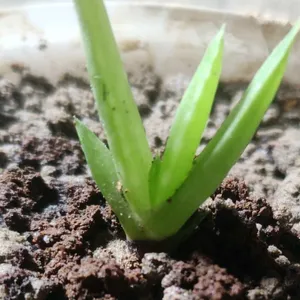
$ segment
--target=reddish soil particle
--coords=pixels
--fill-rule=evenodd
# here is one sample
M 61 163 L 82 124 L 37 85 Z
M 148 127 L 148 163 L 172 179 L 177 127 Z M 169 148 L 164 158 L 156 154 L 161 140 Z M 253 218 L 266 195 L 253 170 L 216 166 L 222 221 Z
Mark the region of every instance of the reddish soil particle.
M 22 232 L 28 230 L 29 222 L 29 218 L 33 212 L 38 212 L 51 203 L 56 203 L 58 195 L 56 190 L 52 187 L 47 185 L 43 180 L 40 175 L 31 168 L 19 169 L 17 168 L 0 174 L 0 213 L 3 214 L 6 224 L 10 229 Z
M 9 261 L 13 266 L 17 266 L 23 269 L 37 272 L 40 271 L 33 257 L 31 252 L 28 249 L 24 248 L 23 248 L 16 252 L 15 251 L 13 258 Z
M 104 261 L 88 258 L 81 261 L 80 265 L 74 264 L 72 266 L 68 265 L 61 269 L 58 275 L 66 280 L 66 295 L 71 299 L 87 299 L 88 295 L 90 298 L 93 294 L 98 297 L 103 297 L 109 290 L 112 296 L 120 298 L 126 291 L 126 287 L 128 287 L 124 273 L 117 264 L 108 264 Z
M 93 181 L 92 180 L 88 180 L 84 186 L 80 185 L 74 185 L 69 187 L 67 192 L 68 202 L 68 212 L 70 213 L 75 212 L 79 210 L 85 209 L 88 205 L 105 205 L 105 201 L 100 192 Z
M 215 264 L 212 268 L 211 264 L 208 268 L 201 268 L 198 274 L 198 282 L 194 286 L 193 290 L 194 294 L 196 294 L 198 299 L 212 300 L 233 299 L 244 299 L 245 295 L 243 285 L 233 276 L 229 275 L 227 271 L 223 269 L 216 265 Z
M 109 228 L 109 230 L 117 234 L 117 233 L 121 234 L 122 230 L 120 225 L 116 217 L 111 208 L 106 202 L 101 193 L 93 181 L 87 180 L 85 186 L 76 185 L 70 186 L 67 193 L 67 204 L 68 202 L 67 210 L 68 214 L 78 213 L 78 211 L 86 208 L 90 205 L 97 205 L 100 210 L 101 216 Z
M 85 239 L 97 237 L 97 234 L 101 229 L 106 228 L 105 223 L 101 216 L 100 210 L 98 205 L 89 206 L 85 211 L 78 214 L 67 214 L 67 215 L 52 221 L 51 223 L 40 221 L 33 221 L 30 229 L 34 232 L 32 242 L 43 248 L 47 248 L 55 245 L 56 252 L 62 249 L 68 252 L 81 252 Z
M 193 290 L 193 295 L 198 299 L 212 300 L 231 299 L 243 299 L 244 295 L 244 286 L 235 277 L 228 274 L 226 270 L 216 265 L 213 265 L 209 259 L 205 257 L 197 255 L 197 259 L 191 264 L 180 261 L 174 264 L 170 273 L 164 277 L 162 284 L 164 288 L 174 286 L 189 290 Z
M 239 201 L 245 199 L 249 196 L 249 192 L 247 187 L 245 183 L 240 181 L 236 178 L 230 178 L 227 180 L 223 181 L 219 187 L 215 192 L 212 197 L 214 198 L 218 195 L 220 195 L 223 199 L 227 199 L 229 198 L 234 202 Z
M 245 222 L 255 223 L 259 223 L 263 225 L 268 224 L 275 225 L 276 222 L 273 218 L 273 213 L 271 207 L 264 198 L 254 199 L 249 198 L 249 194 L 248 189 L 244 182 L 240 182 L 237 178 L 230 178 L 224 181 L 221 185 L 216 191 L 212 197 L 215 199 L 229 199 L 233 201 L 235 208 L 240 218 Z
M 163 287 L 168 287 L 174 285 L 181 287 L 185 289 L 192 289 L 193 285 L 196 283 L 197 279 L 196 274 L 196 270 L 194 266 L 180 261 L 173 265 L 171 272 L 169 274 L 165 276 L 162 282 Z
M 57 138 L 52 138 L 41 139 L 33 137 L 25 139 L 22 144 L 21 148 L 20 163 L 21 166 L 31 166 L 37 169 L 45 165 L 55 166 L 57 175 L 61 174 L 70 175 L 77 175 L 83 173 L 84 169 L 84 164 L 85 160 L 79 144 L 79 143 L 75 141 L 71 141 L 61 137 Z

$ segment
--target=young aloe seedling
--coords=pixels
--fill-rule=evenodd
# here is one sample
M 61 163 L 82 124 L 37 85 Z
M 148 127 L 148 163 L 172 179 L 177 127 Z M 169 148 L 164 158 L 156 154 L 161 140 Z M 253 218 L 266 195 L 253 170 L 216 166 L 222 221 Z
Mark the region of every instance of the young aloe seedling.
M 119 219 L 129 239 L 134 240 L 160 241 L 170 237 L 177 233 L 198 208 L 215 190 L 238 159 L 255 133 L 281 82 L 287 63 L 290 50 L 300 27 L 300 21 L 295 25 L 269 56 L 256 74 L 243 96 L 212 139 L 198 157 L 193 158 L 208 120 L 220 77 L 222 66 L 224 25 L 211 41 L 195 74 L 181 101 L 173 123 L 163 156 L 153 158 L 147 140 L 141 119 L 131 91 L 103 1 L 74 0 L 81 25 L 87 59 L 88 71 L 100 118 L 103 123 L 108 140 L 109 148 L 79 120 L 75 119 L 76 128 L 88 164 L 95 182 Z

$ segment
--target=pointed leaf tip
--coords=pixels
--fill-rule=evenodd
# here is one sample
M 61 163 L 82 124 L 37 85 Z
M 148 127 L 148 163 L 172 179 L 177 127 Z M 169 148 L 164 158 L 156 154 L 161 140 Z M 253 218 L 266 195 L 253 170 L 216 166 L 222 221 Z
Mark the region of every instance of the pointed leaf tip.
M 224 34 L 226 30 L 226 23 L 223 23 L 219 31 L 219 34 L 225 35 Z
M 193 159 L 205 128 L 208 120 L 217 88 L 222 69 L 223 50 L 224 46 L 223 39 L 225 27 L 224 24 L 208 45 L 201 62 L 198 67 L 187 89 L 184 94 L 176 113 L 174 120 L 172 124 L 163 156 L 161 161 L 153 162 L 150 173 L 150 197 L 153 205 L 159 205 L 174 194 L 174 193 L 184 181 L 188 175 L 193 165 Z

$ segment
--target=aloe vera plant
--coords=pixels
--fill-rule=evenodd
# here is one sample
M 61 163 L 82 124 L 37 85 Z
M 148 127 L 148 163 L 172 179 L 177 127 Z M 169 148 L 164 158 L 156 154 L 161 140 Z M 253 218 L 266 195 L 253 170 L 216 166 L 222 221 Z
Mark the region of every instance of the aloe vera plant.
M 242 97 L 215 135 L 202 152 L 195 159 L 195 153 L 208 120 L 220 77 L 222 65 L 225 26 L 223 26 L 210 43 L 179 105 L 162 157 L 153 157 L 151 153 L 141 119 L 131 91 L 103 1 L 74 0 L 82 30 L 90 79 L 100 118 L 103 123 L 109 146 L 109 150 L 101 140 L 80 121 L 75 118 L 75 125 L 88 164 L 95 182 L 119 219 L 128 238 L 132 240 L 142 240 L 159 241 L 170 237 L 178 232 L 197 209 L 214 191 L 240 156 L 255 133 L 280 84 L 285 71 L 290 50 L 300 27 L 299 21 L 272 52 L 258 71 Z

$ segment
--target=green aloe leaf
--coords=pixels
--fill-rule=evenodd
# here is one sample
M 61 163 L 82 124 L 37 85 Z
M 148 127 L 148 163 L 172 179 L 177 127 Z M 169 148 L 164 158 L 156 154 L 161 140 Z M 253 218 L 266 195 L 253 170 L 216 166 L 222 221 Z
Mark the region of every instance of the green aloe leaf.
M 119 180 L 115 168 L 111 153 L 100 139 L 81 122 L 77 119 L 75 119 L 75 124 L 78 136 L 89 167 L 92 175 L 101 192 L 110 205 L 120 221 L 127 235 L 138 239 L 143 238 L 144 234 L 139 231 L 140 226 L 137 218 L 131 210 L 128 204 L 122 195 L 121 191 L 118 184 Z
M 82 32 L 87 60 L 88 70 L 92 87 L 95 97 L 101 121 L 103 122 L 109 145 L 119 179 L 127 192 L 125 196 L 133 209 L 141 211 L 148 211 L 150 206 L 148 180 L 148 176 L 152 161 L 152 157 L 142 122 L 136 105 L 133 98 L 132 94 L 113 33 L 103 1 L 103 0 L 92 1 L 82 0 L 75 0 L 77 11 L 81 25 Z
M 219 32 L 210 43 L 199 66 L 196 71 L 189 85 L 177 110 L 174 122 L 171 128 L 165 151 L 161 161 L 156 163 L 151 167 L 155 167 L 156 172 L 151 172 L 155 175 L 150 177 L 150 195 L 151 201 L 157 204 L 171 197 L 179 186 L 183 183 L 192 167 L 193 161 L 197 147 L 198 147 L 209 117 L 221 73 L 224 42 L 223 43 L 225 26 L 222 26 Z
M 154 222 L 149 226 L 156 227 L 156 232 L 160 232 L 161 237 L 165 236 L 169 236 L 176 233 L 199 206 L 211 195 L 226 176 L 230 169 L 238 159 L 254 135 L 266 111 L 274 98 L 284 74 L 291 48 L 296 36 L 300 29 L 300 22 L 299 20 L 282 41 L 275 48 L 258 71 L 244 94 L 241 100 L 235 107 L 215 135 L 195 161 L 194 167 L 186 180 L 169 201 L 165 201 L 157 211 L 156 216 L 157 220 L 164 219 L 160 224 Z

